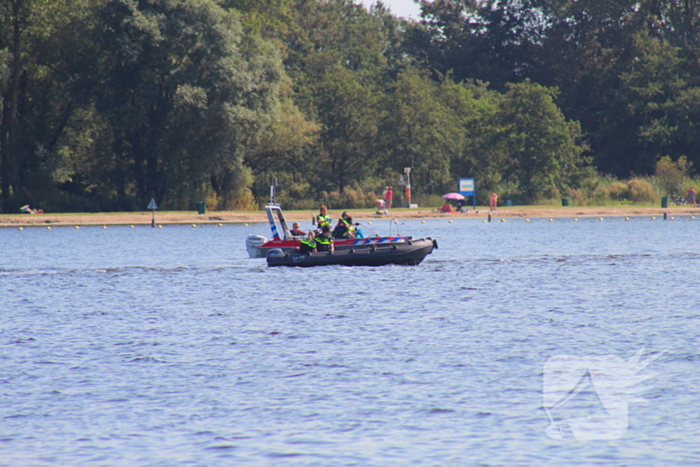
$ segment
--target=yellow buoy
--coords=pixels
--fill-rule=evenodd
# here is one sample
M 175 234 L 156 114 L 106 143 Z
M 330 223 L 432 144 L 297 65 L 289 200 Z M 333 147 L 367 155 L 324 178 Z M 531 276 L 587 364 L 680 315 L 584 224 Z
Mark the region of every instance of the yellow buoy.
M 695 216 L 691 216 L 691 219 L 695 219 Z
M 197 225 L 196 224 L 192 224 L 192 227 L 197 227 Z
M 19 230 L 24 230 L 24 228 L 23 227 L 19 227 Z
M 162 225 L 158 225 L 158 228 L 162 228 Z
M 669 218 L 672 220 L 675 218 L 672 216 Z
M 530 219 L 525 219 L 526 222 L 530 222 Z
M 553 218 L 552 220 L 550 217 L 549 222 L 553 222 Z
M 103 224 L 103 229 L 106 229 L 107 227 L 108 226 L 104 226 Z
M 485 223 L 488 221 L 484 220 L 481 222 Z
M 372 222 L 368 222 L 368 225 L 372 225 Z
M 451 220 L 447 221 L 450 223 L 453 223 L 453 221 Z
M 603 221 L 604 219 L 603 218 L 599 218 L 599 221 Z
M 244 226 L 248 226 L 250 224 L 246 223 L 245 222 Z
M 75 226 L 75 229 L 79 229 L 79 226 Z
M 131 225 L 128 227 L 133 228 L 134 228 L 134 225 Z
M 629 220 L 629 217 L 626 217 L 625 220 Z
M 656 220 L 656 217 L 651 217 L 651 220 Z
M 427 223 L 425 221 L 421 221 L 422 225 L 423 224 Z
M 578 221 L 578 218 L 575 218 L 572 220 L 577 221 Z
M 505 222 L 506 220 L 505 219 L 501 219 L 500 222 Z
M 220 223 L 217 225 L 220 227 L 222 227 L 222 224 Z
M 46 230 L 51 230 L 51 227 L 49 226 L 45 227 L 48 229 Z

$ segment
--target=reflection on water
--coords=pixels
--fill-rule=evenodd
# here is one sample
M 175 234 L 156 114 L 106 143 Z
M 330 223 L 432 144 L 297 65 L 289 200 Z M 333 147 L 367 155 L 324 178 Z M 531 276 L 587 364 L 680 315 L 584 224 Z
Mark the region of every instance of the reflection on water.
M 694 464 L 700 453 L 697 407 L 698 365 L 698 221 L 607 218 L 491 222 L 456 220 L 406 221 L 400 233 L 438 238 L 440 247 L 418 267 L 267 269 L 264 260 L 247 258 L 243 240 L 250 234 L 267 234 L 266 225 L 166 226 L 162 229 L 117 227 L 0 229 L 0 394 L 0 456 L 3 465 L 404 465 L 412 462 L 433 465 L 591 464 L 605 458 L 611 464 L 658 465 Z M 646 404 L 629 403 L 629 430 L 616 441 L 552 440 L 545 431 L 550 421 L 543 407 L 543 374 L 546 361 L 558 355 L 631 357 L 645 345 L 645 358 L 670 349 L 643 372 L 658 375 L 644 383 Z M 375 222 L 372 229 L 387 234 L 389 224 Z

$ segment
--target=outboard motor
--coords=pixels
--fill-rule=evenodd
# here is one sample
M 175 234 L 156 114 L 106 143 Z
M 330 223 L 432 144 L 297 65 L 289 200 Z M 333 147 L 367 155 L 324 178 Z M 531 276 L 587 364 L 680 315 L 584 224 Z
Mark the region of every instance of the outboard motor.
M 271 248 L 267 253 L 267 260 L 281 256 L 284 256 L 285 254 L 283 250 L 278 248 Z
M 246 240 L 246 248 L 248 252 L 250 258 L 256 258 L 265 257 L 264 253 L 259 248 L 264 244 L 268 242 L 268 239 L 265 237 L 257 235 L 249 235 Z

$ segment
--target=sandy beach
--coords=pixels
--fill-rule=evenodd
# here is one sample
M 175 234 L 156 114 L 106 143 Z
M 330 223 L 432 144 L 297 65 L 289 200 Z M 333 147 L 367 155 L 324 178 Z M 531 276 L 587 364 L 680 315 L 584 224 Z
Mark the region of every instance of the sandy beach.
M 490 213 L 493 219 L 523 218 L 625 217 L 642 216 L 662 218 L 665 212 L 669 216 L 700 216 L 700 208 L 677 206 L 667 208 L 623 206 L 613 207 L 579 207 L 575 206 L 563 207 L 531 206 L 533 207 L 504 207 Z M 97 213 L 23 214 L 0 215 L 0 227 L 67 225 L 150 225 L 152 221 L 152 212 L 132 212 L 130 213 Z M 266 214 L 262 211 L 215 211 L 200 215 L 195 212 L 155 212 L 155 220 L 158 225 L 176 224 L 247 223 L 266 222 Z M 487 219 L 489 212 L 487 208 L 471 210 L 467 213 L 439 213 L 429 208 L 395 209 L 384 215 L 378 215 L 372 210 L 348 210 L 356 221 L 368 221 L 382 219 L 443 219 L 476 218 Z M 311 211 L 284 211 L 288 221 L 297 221 L 308 224 L 315 213 Z M 330 210 L 331 217 L 337 218 L 343 209 Z

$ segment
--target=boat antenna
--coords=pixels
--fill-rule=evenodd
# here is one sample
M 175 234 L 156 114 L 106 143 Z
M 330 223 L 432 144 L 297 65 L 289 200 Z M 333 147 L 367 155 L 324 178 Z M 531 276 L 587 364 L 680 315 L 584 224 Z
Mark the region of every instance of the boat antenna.
M 274 205 L 275 203 L 275 190 L 277 185 L 277 181 L 276 177 L 270 176 L 270 204 Z
M 401 235 L 399 231 L 399 223 L 397 219 L 395 218 L 394 218 L 390 220 L 389 236 L 391 236 L 392 227 L 394 224 L 398 227 L 396 227 L 397 232 L 397 236 L 401 236 Z

